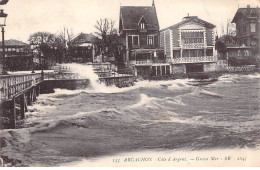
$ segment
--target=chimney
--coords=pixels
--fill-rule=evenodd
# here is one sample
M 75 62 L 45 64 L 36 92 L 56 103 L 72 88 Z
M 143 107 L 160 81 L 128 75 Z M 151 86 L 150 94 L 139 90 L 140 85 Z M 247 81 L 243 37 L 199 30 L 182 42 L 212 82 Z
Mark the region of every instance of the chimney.
M 247 5 L 247 14 L 250 14 L 250 5 Z

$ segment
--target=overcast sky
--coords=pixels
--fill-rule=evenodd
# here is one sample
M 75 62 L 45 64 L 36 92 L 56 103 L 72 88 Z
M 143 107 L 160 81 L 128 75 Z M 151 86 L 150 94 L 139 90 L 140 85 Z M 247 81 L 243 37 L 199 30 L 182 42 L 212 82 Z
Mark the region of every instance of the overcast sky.
M 134 6 L 138 5 L 143 6 L 149 6 L 152 4 L 152 0 L 9 0 L 6 6 L 1 6 L 8 15 L 7 20 L 5 39 L 16 39 L 26 42 L 30 34 L 39 31 L 46 31 L 56 33 L 61 30 L 64 26 L 73 30 L 75 36 L 81 32 L 88 33 L 96 32 L 94 26 L 98 18 L 111 18 L 116 21 L 116 27 L 118 27 L 120 4 L 123 6 Z M 232 19 L 238 7 L 246 7 L 248 3 L 253 7 L 260 6 L 260 0 L 155 0 L 156 9 L 161 29 L 179 22 L 189 13 L 190 16 L 196 16 L 217 26 L 218 33 L 220 33 L 221 27 L 221 23 L 225 23 L 227 19 Z

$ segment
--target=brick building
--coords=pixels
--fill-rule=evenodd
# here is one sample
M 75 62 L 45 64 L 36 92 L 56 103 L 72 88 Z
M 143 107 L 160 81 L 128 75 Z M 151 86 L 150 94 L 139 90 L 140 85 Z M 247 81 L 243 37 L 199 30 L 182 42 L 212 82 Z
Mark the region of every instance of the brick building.
M 155 75 L 162 75 L 169 74 L 170 66 L 165 60 L 163 49 L 159 49 L 159 36 L 160 38 L 159 29 L 159 24 L 157 16 L 156 9 L 154 2 L 153 1 L 152 6 L 121 6 L 120 10 L 119 31 L 123 46 L 123 50 L 124 50 L 122 55 L 125 67 L 135 69 L 135 75 L 148 75 L 146 76 Z
M 239 8 L 236 13 L 232 21 L 232 23 L 235 23 L 236 25 L 236 33 L 237 43 L 242 46 L 242 45 L 247 46 L 255 47 L 260 48 L 259 44 L 260 28 L 260 8 L 250 8 L 250 5 L 248 5 L 247 8 Z

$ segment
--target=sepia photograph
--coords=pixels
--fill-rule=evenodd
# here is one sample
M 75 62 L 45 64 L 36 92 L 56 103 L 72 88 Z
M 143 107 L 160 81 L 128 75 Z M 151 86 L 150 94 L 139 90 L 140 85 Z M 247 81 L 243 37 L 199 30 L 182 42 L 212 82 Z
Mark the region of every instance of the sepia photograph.
M 260 146 L 260 4 L 260 0 L 50 0 L 0 0 L 0 152 L 0 167 L 260 167 Z

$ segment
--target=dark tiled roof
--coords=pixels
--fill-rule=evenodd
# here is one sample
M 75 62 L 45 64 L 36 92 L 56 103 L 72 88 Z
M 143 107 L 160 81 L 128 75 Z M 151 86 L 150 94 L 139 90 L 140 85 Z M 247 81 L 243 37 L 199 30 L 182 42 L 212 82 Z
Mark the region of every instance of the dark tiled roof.
M 75 44 L 76 46 L 76 44 L 91 43 L 96 43 L 100 41 L 100 39 L 95 36 L 91 34 L 80 33 L 78 36 L 71 40 L 70 44 Z
M 260 8 L 239 8 L 236 13 L 232 21 L 232 23 L 236 22 L 237 17 L 240 15 L 244 16 L 245 17 L 255 17 L 259 18 L 260 12 Z
M 29 44 L 24 43 L 24 42 L 12 39 L 8 40 L 3 41 L 5 42 L 5 46 L 29 46 Z M 1 47 L 2 45 L 2 40 L 0 43 Z
M 121 6 L 120 11 L 120 17 L 122 20 L 123 29 L 139 29 L 139 27 L 138 23 L 142 17 L 142 15 L 145 19 L 148 25 L 148 30 L 159 30 L 159 24 L 157 16 L 155 7 L 151 6 Z
M 199 24 L 205 26 L 203 27 L 211 28 L 215 28 L 216 26 L 208 22 L 201 19 L 196 16 L 191 16 L 187 17 L 183 17 L 186 18 L 182 21 L 178 23 L 173 25 L 161 30 L 162 31 L 172 28 L 177 27 L 186 23 L 189 22 L 193 21 Z

